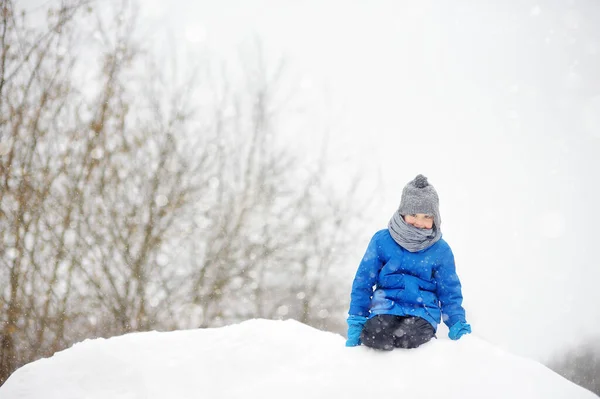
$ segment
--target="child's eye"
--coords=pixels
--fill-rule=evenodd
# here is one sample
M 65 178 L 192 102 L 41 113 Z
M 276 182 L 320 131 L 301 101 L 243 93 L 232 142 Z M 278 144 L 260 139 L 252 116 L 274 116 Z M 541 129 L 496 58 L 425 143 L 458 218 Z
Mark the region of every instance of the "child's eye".
M 427 215 L 424 217 L 427 219 L 433 219 L 433 216 Z

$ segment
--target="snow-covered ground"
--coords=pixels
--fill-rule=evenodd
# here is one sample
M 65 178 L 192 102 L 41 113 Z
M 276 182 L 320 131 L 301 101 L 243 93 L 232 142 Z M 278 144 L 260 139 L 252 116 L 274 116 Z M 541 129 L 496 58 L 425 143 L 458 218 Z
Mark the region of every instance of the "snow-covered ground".
M 272 321 L 257 319 L 226 327 L 169 332 L 134 333 L 109 339 L 87 340 L 49 358 L 30 363 L 16 371 L 0 389 L 0 399 L 76 399 L 253 398 L 267 399 L 276 398 L 367 398 L 371 397 L 464 399 L 468 398 L 587 399 L 597 398 L 594 394 L 572 383 L 536 362 L 504 352 L 474 335 L 466 336 L 456 342 L 442 336 L 418 349 L 378 352 L 365 347 L 345 348 L 343 336 L 314 329 L 296 321 Z

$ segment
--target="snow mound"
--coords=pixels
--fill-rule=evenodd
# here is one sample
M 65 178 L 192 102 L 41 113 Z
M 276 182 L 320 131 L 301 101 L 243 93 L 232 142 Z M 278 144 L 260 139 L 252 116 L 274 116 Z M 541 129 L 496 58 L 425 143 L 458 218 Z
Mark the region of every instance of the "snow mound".
M 572 383 L 536 362 L 509 354 L 472 335 L 455 342 L 441 337 L 413 350 L 376 351 L 365 347 L 345 348 L 343 336 L 314 329 L 296 321 L 274 321 L 255 319 L 238 324 L 220 328 L 165 332 L 134 333 L 108 339 L 87 340 L 46 359 L 33 362 L 17 370 L 0 389 L 1 399 L 72 399 L 255 398 L 361 398 L 378 396 L 416 399 L 441 397 L 445 399 L 490 398 L 598 399 L 594 394 Z

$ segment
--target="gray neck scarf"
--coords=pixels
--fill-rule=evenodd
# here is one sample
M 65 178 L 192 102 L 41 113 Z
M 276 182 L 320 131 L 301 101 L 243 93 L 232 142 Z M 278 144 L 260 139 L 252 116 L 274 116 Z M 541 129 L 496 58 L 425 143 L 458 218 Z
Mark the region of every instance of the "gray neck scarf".
M 388 227 L 389 232 L 396 243 L 410 252 L 417 252 L 428 248 L 437 242 L 442 236 L 441 231 L 434 225 L 432 229 L 421 229 L 413 226 L 406 223 L 400 212 L 396 211 L 390 221 Z

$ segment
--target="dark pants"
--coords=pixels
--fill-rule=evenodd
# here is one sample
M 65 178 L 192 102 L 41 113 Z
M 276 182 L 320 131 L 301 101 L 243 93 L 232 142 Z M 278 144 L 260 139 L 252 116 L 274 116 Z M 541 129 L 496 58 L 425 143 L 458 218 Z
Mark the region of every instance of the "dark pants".
M 378 315 L 366 321 L 361 336 L 361 343 L 374 349 L 391 350 L 395 348 L 415 348 L 427 342 L 436 335 L 433 326 L 423 318 L 408 316 L 382 315 Z

